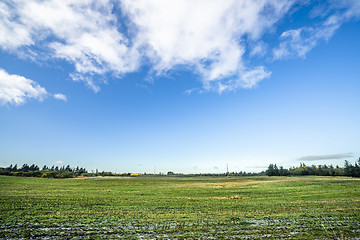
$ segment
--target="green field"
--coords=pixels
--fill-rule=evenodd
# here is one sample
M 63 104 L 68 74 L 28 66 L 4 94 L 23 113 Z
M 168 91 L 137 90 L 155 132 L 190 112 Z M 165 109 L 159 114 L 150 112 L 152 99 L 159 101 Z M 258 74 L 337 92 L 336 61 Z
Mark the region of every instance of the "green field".
M 60 179 L 29 178 L 0 176 L 0 239 L 32 238 L 67 239 L 71 238 L 80 239 L 115 239 L 119 238 L 132 239 L 199 239 L 255 238 L 328 239 L 352 239 L 360 237 L 360 179 L 344 177 L 175 177 L 160 177 L 111 177 Z

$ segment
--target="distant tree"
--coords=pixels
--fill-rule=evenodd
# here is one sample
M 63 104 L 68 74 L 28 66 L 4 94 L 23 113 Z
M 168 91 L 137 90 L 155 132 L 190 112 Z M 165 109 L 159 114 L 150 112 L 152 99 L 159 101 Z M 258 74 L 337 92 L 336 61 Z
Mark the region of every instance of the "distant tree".
M 266 171 L 266 175 L 271 176 L 279 176 L 279 170 L 276 164 L 270 164 L 267 170 Z
M 266 175 L 269 176 L 273 176 L 274 170 L 274 166 L 275 165 L 271 164 L 267 167 L 269 168 L 266 170 Z
M 22 168 L 19 170 L 23 172 L 28 172 L 30 168 L 27 164 L 23 164 Z
M 334 176 L 335 174 L 335 170 L 332 164 L 331 164 L 328 170 L 330 176 Z
M 87 170 L 86 169 L 81 167 L 78 172 L 80 174 L 87 173 Z
M 355 164 L 353 172 L 353 176 L 356 177 L 360 177 L 360 159 L 359 157 L 358 162 L 355 162 Z
M 29 171 L 38 171 L 39 169 L 39 167 L 37 165 L 33 164 L 29 167 Z
M 13 167 L 11 163 L 10 166 L 5 169 L 10 172 L 11 172 L 13 168 Z
M 285 169 L 281 166 L 280 165 L 279 171 L 279 175 L 282 176 L 288 176 L 290 174 L 288 169 Z
M 273 169 L 274 173 L 274 176 L 279 176 L 279 170 L 276 164 L 274 164 L 274 171 Z
M 334 175 L 337 176 L 343 176 L 344 174 L 344 169 L 339 167 L 340 166 L 336 166 L 334 170 Z
M 72 172 L 72 170 L 70 166 L 71 165 L 67 165 L 65 169 L 65 171 Z
M 353 176 L 354 172 L 354 168 L 350 162 L 346 160 L 345 159 L 344 168 L 344 175 L 349 176 Z

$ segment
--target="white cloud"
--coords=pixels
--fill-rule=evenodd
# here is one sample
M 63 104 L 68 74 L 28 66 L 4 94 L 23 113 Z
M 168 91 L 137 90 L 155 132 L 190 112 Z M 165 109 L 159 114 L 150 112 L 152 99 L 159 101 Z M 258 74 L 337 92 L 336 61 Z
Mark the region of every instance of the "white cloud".
M 183 94 L 190 95 L 197 89 L 188 89 L 184 91 Z
M 0 104 L 12 104 L 19 105 L 25 103 L 27 98 L 32 98 L 41 101 L 47 96 L 47 91 L 37 83 L 33 81 L 22 76 L 7 73 L 4 69 L 0 69 Z
M 243 56 L 245 48 L 240 39 L 246 36 L 254 40 L 258 39 L 262 33 L 286 13 L 293 1 L 269 1 L 265 0 L 251 1 L 211 1 L 207 0 L 199 1 L 184 0 L 164 1 L 124 0 L 122 4 L 124 10 L 138 29 L 136 44 L 146 49 L 146 55 L 151 63 L 156 74 L 161 74 L 175 68 L 179 65 L 186 65 L 201 75 L 201 80 L 205 89 L 215 89 L 221 92 L 227 89 L 234 89 L 240 86 L 250 88 L 268 74 L 258 74 L 256 79 L 247 77 L 252 70 L 248 70 L 243 61 Z M 263 66 L 255 66 L 254 69 L 261 69 L 265 71 Z
M 63 164 L 63 161 L 56 161 L 56 164 Z
M 273 50 L 274 59 L 280 59 L 290 57 L 298 57 L 305 58 L 306 54 L 317 45 L 319 41 L 324 40 L 326 41 L 331 38 L 334 33 L 341 25 L 337 22 L 333 22 L 331 18 L 326 21 L 320 26 L 316 28 L 306 27 L 301 27 L 303 28 L 289 30 L 281 34 L 280 39 L 281 41 L 278 47 Z
M 53 97 L 56 99 L 61 100 L 66 102 L 67 100 L 67 99 L 66 95 L 58 93 L 57 94 L 53 94 Z
M 306 26 L 295 29 L 287 30 L 280 35 L 280 42 L 279 46 L 273 49 L 273 58 L 277 60 L 278 59 L 293 57 L 300 57 L 304 58 L 308 52 L 312 49 L 321 41 L 328 41 L 334 34 L 339 27 L 345 22 L 353 18 L 358 19 L 360 18 L 360 1 L 356 0 L 343 0 L 339 1 L 331 1 L 327 9 L 332 9 L 336 12 L 326 18 L 316 26 L 310 27 L 311 26 Z M 316 10 L 317 14 L 311 17 L 322 16 L 323 12 Z
M 352 18 L 359 18 L 360 16 L 360 1 L 356 0 L 331 0 L 330 3 L 331 3 L 330 8 L 333 9 L 338 10 L 342 10 L 342 16 L 347 19 Z
M 241 87 L 246 88 L 251 88 L 257 85 L 257 83 L 266 78 L 270 77 L 271 73 L 272 72 L 267 71 L 264 67 L 260 66 L 262 67 L 257 67 L 253 69 L 249 70 L 246 71 L 241 74 L 241 79 L 240 83 Z
M 125 73 L 134 71 L 138 68 L 139 60 L 138 52 L 134 49 L 129 47 L 129 41 L 117 29 L 117 18 L 111 13 L 112 5 L 110 1 L 95 1 L 81 0 L 77 1 L 65 0 L 56 0 L 44 1 L 30 0 L 26 1 L 16 0 L 11 3 L 1 3 L 3 17 L 0 21 L 0 46 L 4 49 L 9 49 L 13 50 L 19 47 L 33 45 L 40 47 L 42 51 L 48 51 L 53 58 L 60 58 L 74 64 L 75 67 L 74 80 L 82 80 L 96 92 L 99 88 L 94 80 L 94 75 L 98 74 L 101 75 L 110 72 L 115 75 L 120 75 Z
M 246 35 L 252 39 L 256 39 L 285 13 L 291 5 L 292 1 L 261 0 L 253 1 L 193 1 L 187 0 L 165 1 L 121 1 L 122 12 L 128 19 L 129 32 L 120 32 L 124 19 L 119 19 L 112 13 L 115 2 L 83 0 L 79 1 L 61 0 L 38 1 L 34 0 L 13 0 L 15 1 L 2 3 L 3 15 L 1 23 L 3 33 L 0 42 L 2 48 L 15 50 L 20 47 L 37 45 L 43 51 L 48 51 L 51 57 L 63 59 L 74 64 L 75 72 L 69 75 L 75 80 L 84 82 L 95 91 L 99 91 L 98 83 L 94 80 L 96 76 L 108 73 L 118 76 L 131 72 L 136 71 L 146 59 L 151 66 L 151 71 L 157 75 L 163 74 L 180 66 L 186 66 L 200 75 L 205 89 L 217 89 L 220 81 L 227 85 L 234 84 L 227 89 L 234 89 L 238 86 L 252 86 L 252 83 L 238 84 L 247 80 L 242 74 L 247 68 L 242 59 L 245 50 L 240 38 Z M 6 34 L 13 31 L 12 35 Z
M 274 33 L 275 24 L 286 15 L 291 16 L 290 8 L 298 1 L 292 0 L 248 0 L 244 1 L 228 0 L 174 0 L 170 1 L 164 0 L 105 0 L 101 1 L 89 0 L 50 0 L 46 1 L 34 0 L 6 0 L 0 3 L 0 47 L 4 50 L 16 53 L 20 56 L 29 56 L 33 58 L 47 57 L 65 60 L 74 66 L 74 71 L 68 75 L 75 81 L 82 81 L 95 92 L 100 91 L 100 84 L 106 81 L 104 76 L 120 77 L 127 73 L 136 71 L 145 64 L 150 70 L 149 79 L 155 76 L 170 74 L 180 68 L 192 71 L 199 75 L 204 90 L 214 90 L 220 92 L 242 88 L 252 88 L 265 78 L 270 77 L 270 71 L 260 63 L 252 64 L 251 57 L 264 57 L 270 47 L 261 37 L 267 32 Z M 328 8 L 336 10 L 327 12 L 322 22 L 315 26 L 303 26 L 299 28 L 286 30 L 280 36 L 280 42 L 272 52 L 274 60 L 290 57 L 303 57 L 322 40 L 328 40 L 340 25 L 351 18 L 360 16 L 360 3 L 355 0 L 329 1 Z
M 17 17 L 16 9 L 12 8 L 11 4 L 7 4 L 6 2 L 0 2 L 0 45 L 2 49 L 10 50 L 16 48 L 20 46 L 33 44 L 33 42 L 29 31 L 28 26 L 22 24 L 12 20 Z
M 265 43 L 261 41 L 260 41 L 253 44 L 252 44 L 250 52 L 250 56 L 254 56 L 261 57 L 265 56 L 267 52 L 267 47 Z

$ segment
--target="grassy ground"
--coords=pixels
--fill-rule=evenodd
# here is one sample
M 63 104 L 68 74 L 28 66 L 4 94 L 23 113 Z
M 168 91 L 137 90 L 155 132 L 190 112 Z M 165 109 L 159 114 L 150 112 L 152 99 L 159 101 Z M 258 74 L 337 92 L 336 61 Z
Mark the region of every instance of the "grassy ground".
M 301 239 L 324 238 L 355 239 L 360 237 L 360 179 L 341 177 L 233 177 L 229 178 L 199 177 L 129 177 L 125 178 L 115 177 L 64 179 L 50 179 L 11 177 L 0 176 L 0 238 L 38 238 L 65 239 L 70 238 L 85 239 L 104 238 L 187 239 L 210 238 L 219 239 L 236 238 L 284 238 Z

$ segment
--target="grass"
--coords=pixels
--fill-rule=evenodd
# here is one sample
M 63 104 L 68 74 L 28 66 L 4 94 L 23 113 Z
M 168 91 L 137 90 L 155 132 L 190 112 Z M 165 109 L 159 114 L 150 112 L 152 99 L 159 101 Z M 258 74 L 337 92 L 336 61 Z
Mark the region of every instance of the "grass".
M 80 239 L 123 238 L 167 239 L 230 238 L 289 238 L 293 239 L 330 238 L 346 239 L 360 237 L 360 179 L 341 177 L 208 177 L 109 177 L 66 179 L 44 179 L 0 176 L 0 238 L 10 239 L 15 238 L 75 238 Z

